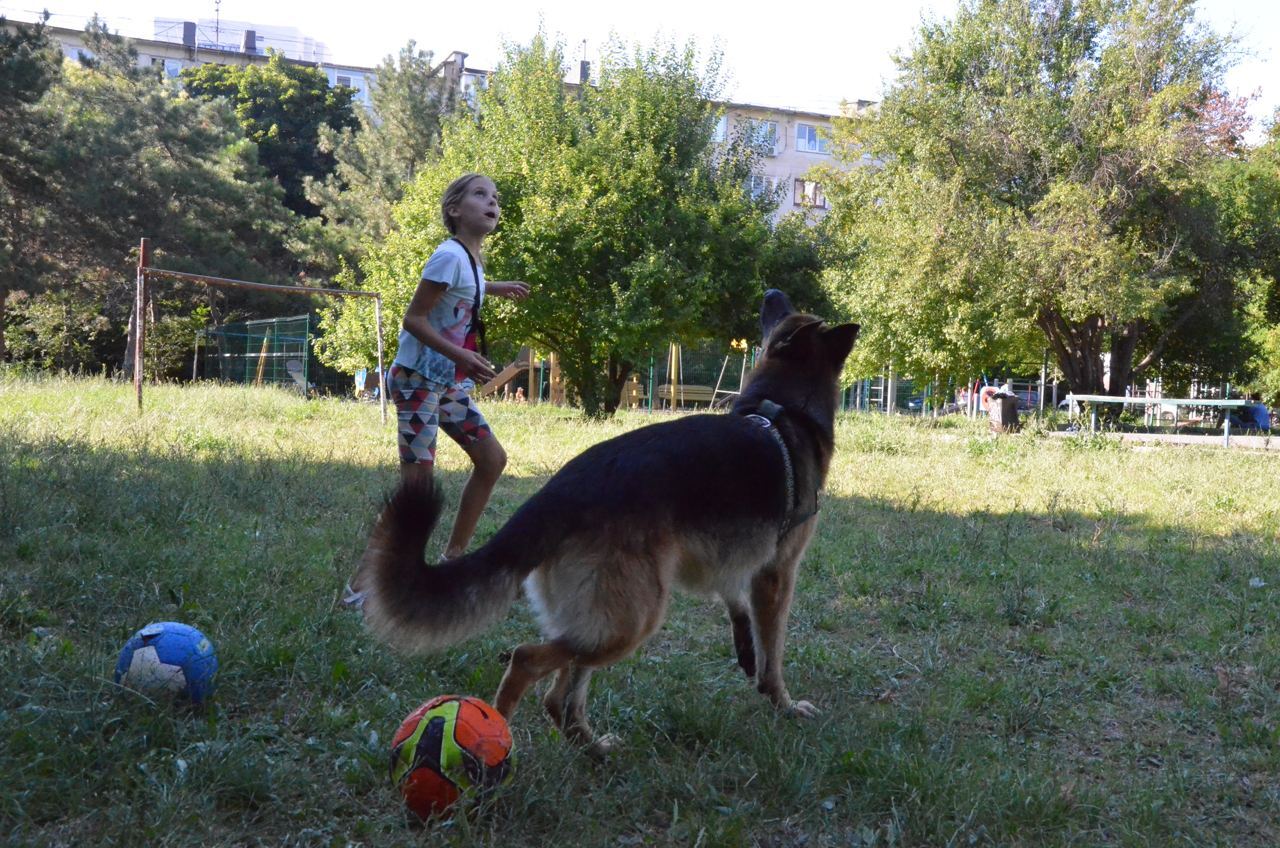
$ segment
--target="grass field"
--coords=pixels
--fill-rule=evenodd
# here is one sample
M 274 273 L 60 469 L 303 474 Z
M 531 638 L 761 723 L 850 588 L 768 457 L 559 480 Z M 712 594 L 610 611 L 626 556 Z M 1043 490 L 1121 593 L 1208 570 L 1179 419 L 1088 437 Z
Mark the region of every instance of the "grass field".
M 129 386 L 94 380 L 0 376 L 0 841 L 16 845 L 513 846 L 1276 845 L 1280 836 L 1280 457 L 1237 450 L 1125 446 L 1105 437 L 1049 438 L 1032 432 L 995 439 L 967 421 L 918 422 L 861 416 L 843 419 L 817 537 L 802 568 L 785 658 L 791 692 L 824 708 L 813 723 L 777 717 L 735 668 L 725 612 L 707 599 L 680 599 L 667 625 L 639 654 L 595 676 L 591 706 L 596 729 L 621 735 L 626 747 L 602 764 L 569 749 L 529 698 L 512 724 L 520 756 L 514 783 L 477 814 L 427 828 L 408 823 L 386 773 L 388 740 L 401 718 L 426 697 L 450 691 L 491 697 L 502 671 L 499 654 L 536 633 L 523 601 L 500 628 L 439 656 L 407 659 L 374 642 L 337 600 L 383 494 L 396 480 L 393 434 L 372 405 L 299 399 L 279 391 L 207 387 L 152 387 L 140 417 Z M 195 624 L 215 641 L 222 666 L 211 707 L 199 713 L 154 704 L 110 682 L 117 650 L 138 626 L 163 618 Z M 595 425 L 564 409 L 485 406 L 512 459 L 479 532 L 484 538 L 556 469 L 585 446 L 650 420 L 638 413 Z M 442 445 L 440 473 L 454 502 L 465 472 L 458 449 Z

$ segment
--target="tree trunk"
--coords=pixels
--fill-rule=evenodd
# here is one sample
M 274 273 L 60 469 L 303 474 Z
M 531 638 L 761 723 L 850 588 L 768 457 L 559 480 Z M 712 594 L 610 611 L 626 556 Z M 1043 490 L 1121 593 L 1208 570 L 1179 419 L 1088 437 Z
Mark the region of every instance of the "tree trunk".
M 5 362 L 7 351 L 4 331 L 5 329 L 6 309 L 6 305 L 8 294 L 7 290 L 0 288 L 0 362 Z
M 607 367 L 607 390 L 604 401 L 604 409 L 607 417 L 615 414 L 620 404 L 622 394 L 626 381 L 634 370 L 634 363 L 611 355 Z
M 561 362 L 562 375 L 570 395 L 575 396 L 586 418 L 600 420 L 609 417 L 610 413 L 606 412 L 607 379 L 603 368 L 591 363 L 589 357 L 571 358 L 565 357 Z
M 1045 334 L 1056 361 L 1065 378 L 1070 391 L 1077 394 L 1107 394 L 1108 390 L 1103 380 L 1102 345 L 1104 338 L 1103 322 L 1101 316 L 1095 316 L 1083 322 L 1069 323 L 1053 310 L 1047 310 L 1037 317 L 1037 323 Z
M 580 370 L 567 360 L 562 360 L 562 372 L 566 384 L 581 406 L 585 416 L 591 419 L 602 420 L 613 416 L 619 407 L 623 388 L 634 367 L 632 362 L 611 357 L 603 366 L 584 361 L 584 370 Z
M 1142 333 L 1142 325 L 1140 321 L 1133 321 L 1114 330 L 1111 339 L 1111 351 L 1109 393 L 1122 397 L 1135 374 L 1133 362 L 1137 343 Z

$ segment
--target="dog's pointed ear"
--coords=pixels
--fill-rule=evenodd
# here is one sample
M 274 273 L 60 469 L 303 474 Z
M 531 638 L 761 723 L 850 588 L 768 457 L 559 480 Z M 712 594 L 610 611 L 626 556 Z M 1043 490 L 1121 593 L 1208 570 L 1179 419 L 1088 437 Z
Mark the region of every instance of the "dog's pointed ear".
M 817 319 L 812 319 L 788 328 L 784 327 L 771 334 L 767 341 L 766 350 L 772 353 L 779 354 L 794 349 L 799 349 L 806 339 L 812 338 L 822 326 L 822 322 Z
M 829 328 L 825 330 L 822 337 L 824 346 L 832 363 L 837 367 L 841 367 L 849 355 L 858 335 L 860 328 L 858 324 L 848 323 Z

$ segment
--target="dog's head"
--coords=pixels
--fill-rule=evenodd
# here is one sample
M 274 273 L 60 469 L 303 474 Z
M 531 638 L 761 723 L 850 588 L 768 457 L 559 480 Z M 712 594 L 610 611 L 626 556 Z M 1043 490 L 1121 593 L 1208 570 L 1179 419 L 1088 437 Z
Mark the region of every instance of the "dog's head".
M 850 323 L 829 327 L 820 319 L 814 316 L 796 312 L 786 295 L 779 290 L 769 289 L 765 294 L 761 310 L 761 324 L 764 341 L 764 354 L 767 359 L 791 360 L 809 363 L 825 363 L 835 371 L 839 371 L 850 352 L 859 332 L 859 325 Z

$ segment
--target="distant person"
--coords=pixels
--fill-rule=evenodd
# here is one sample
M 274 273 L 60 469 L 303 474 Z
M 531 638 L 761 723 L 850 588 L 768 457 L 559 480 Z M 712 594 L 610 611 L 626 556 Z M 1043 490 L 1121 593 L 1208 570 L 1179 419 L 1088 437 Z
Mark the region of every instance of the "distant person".
M 1271 414 L 1270 409 L 1261 399 L 1259 393 L 1252 393 L 1249 398 L 1250 404 L 1242 409 L 1242 416 L 1246 423 L 1247 428 L 1269 433 L 1271 429 Z
M 397 407 L 401 485 L 426 483 L 432 478 L 439 429 L 460 445 L 474 466 L 463 490 L 453 528 L 444 552 L 445 559 L 461 555 L 469 545 L 479 519 L 506 464 L 506 454 L 471 396 L 476 382 L 494 379 L 497 371 L 485 356 L 480 309 L 486 294 L 523 301 L 530 291 L 525 282 L 485 282 L 481 246 L 500 221 L 499 191 L 489 177 L 471 172 L 452 181 L 440 200 L 442 220 L 451 237 L 439 245 L 427 261 L 404 318 L 396 357 L 388 375 L 387 392 Z M 364 598 L 358 570 L 343 602 L 358 607 Z
M 1249 396 L 1244 405 L 1229 410 L 1228 417 L 1231 428 L 1243 431 L 1250 431 L 1269 432 L 1271 428 L 1270 421 L 1270 409 L 1262 403 L 1258 394 L 1254 393 Z

